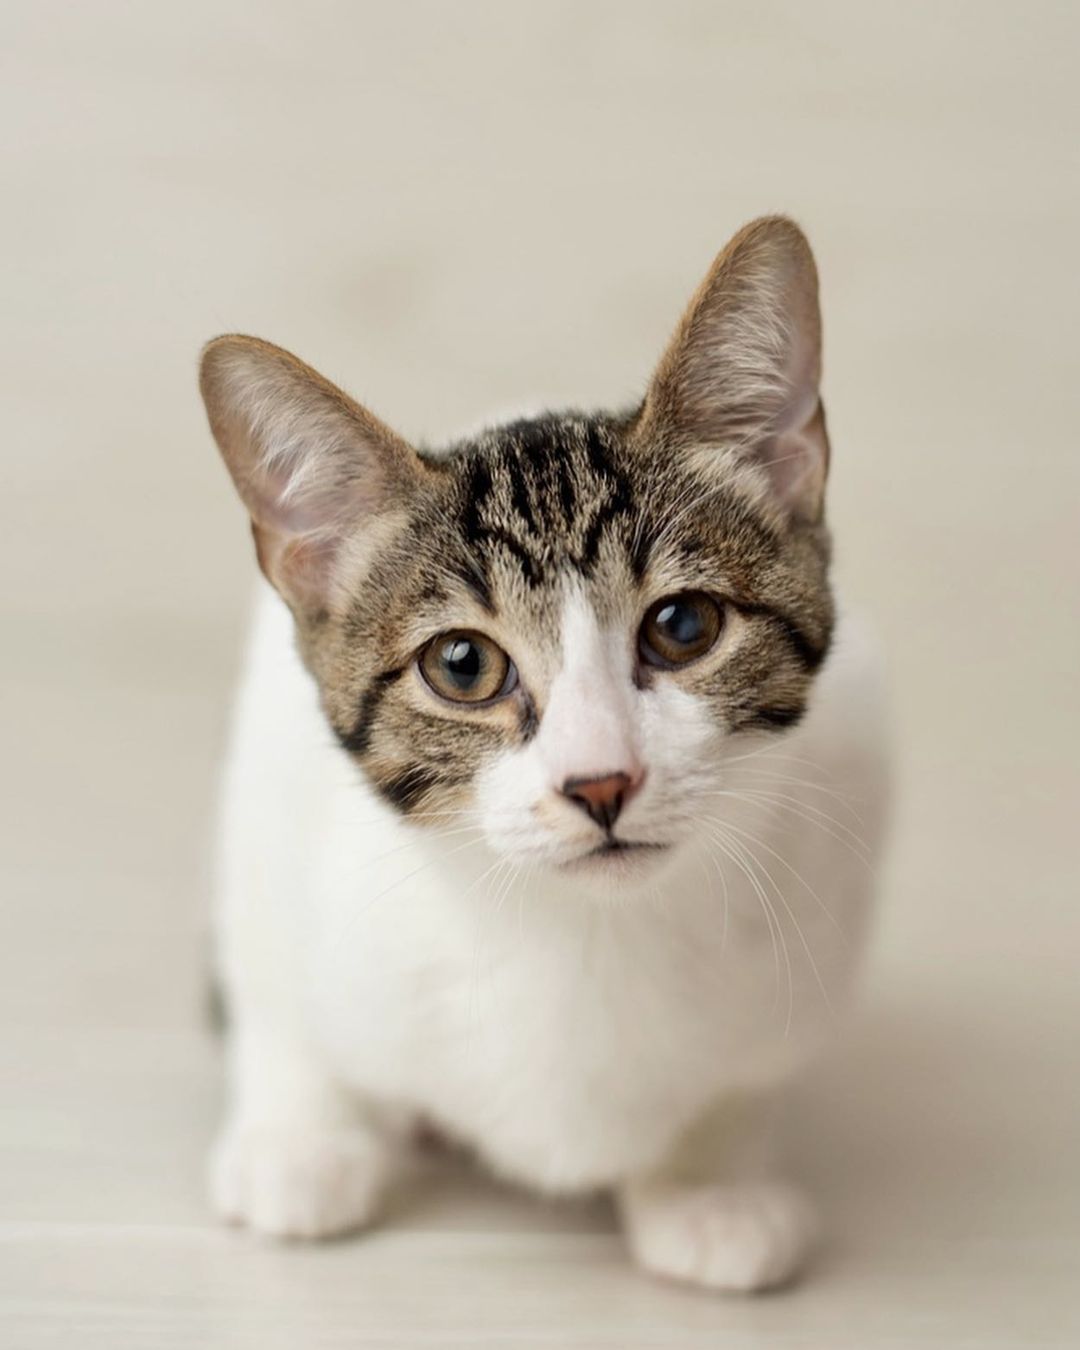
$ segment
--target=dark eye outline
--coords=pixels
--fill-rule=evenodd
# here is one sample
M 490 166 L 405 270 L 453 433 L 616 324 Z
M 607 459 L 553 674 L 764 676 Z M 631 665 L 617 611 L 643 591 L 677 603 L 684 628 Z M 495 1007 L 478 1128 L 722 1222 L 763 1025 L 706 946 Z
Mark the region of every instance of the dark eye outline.
M 691 589 L 662 596 L 649 605 L 638 628 L 637 641 L 638 654 L 644 663 L 653 668 L 665 670 L 681 670 L 702 659 L 715 649 L 724 634 L 727 618 L 727 606 L 719 597 L 702 590 Z M 715 612 L 717 624 L 715 633 L 706 647 L 683 660 L 673 660 L 659 652 L 650 644 L 645 634 L 646 626 L 652 617 L 665 607 L 673 603 L 690 601 L 705 602 Z
M 465 629 L 451 629 L 437 634 L 421 647 L 415 658 L 416 668 L 426 688 L 441 701 L 457 708 L 481 709 L 490 707 L 507 697 L 517 687 L 519 678 L 516 666 L 509 654 L 491 638 L 477 630 Z M 437 687 L 425 669 L 425 658 L 438 647 L 453 639 L 465 639 L 477 645 L 485 645 L 500 655 L 506 663 L 506 669 L 502 683 L 497 693 L 481 699 L 460 698 Z

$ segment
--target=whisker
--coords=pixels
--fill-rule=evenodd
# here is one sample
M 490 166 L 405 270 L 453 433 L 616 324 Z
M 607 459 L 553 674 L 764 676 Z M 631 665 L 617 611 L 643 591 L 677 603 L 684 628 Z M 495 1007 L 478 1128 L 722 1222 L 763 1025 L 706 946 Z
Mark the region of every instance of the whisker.
M 418 841 L 413 839 L 407 839 L 374 856 L 365 856 L 364 861 L 366 866 L 373 867 L 400 852 L 417 847 Z M 447 840 L 460 837 L 467 834 L 476 837 L 469 843 L 483 837 L 482 828 L 476 825 L 469 825 L 446 831 L 432 832 L 432 837 L 442 840 Z
M 778 899 L 791 920 L 808 959 L 812 972 L 817 983 L 829 1013 L 833 1014 L 832 1003 L 809 944 L 794 912 L 767 868 L 749 847 L 741 846 L 760 868 L 772 887 Z
M 833 817 L 808 803 L 786 795 L 751 789 L 718 789 L 701 796 L 712 798 L 726 797 L 743 803 L 785 811 L 818 828 L 850 851 L 866 868 L 871 866 L 871 850 L 866 841 L 854 831 Z
M 850 795 L 805 778 L 779 773 L 764 767 L 751 766 L 740 771 L 737 777 L 742 777 L 749 774 L 754 777 L 785 784 L 823 794 L 833 799 L 857 821 L 862 824 L 861 816 L 853 804 L 855 799 Z
M 719 860 L 711 849 L 707 849 L 705 855 L 702 860 L 705 877 L 706 890 L 710 888 L 710 880 L 708 867 L 704 864 L 709 863 L 717 874 L 721 882 L 723 898 L 721 941 L 721 957 L 726 949 L 729 919 L 729 889 L 727 879 Z M 656 888 L 657 895 L 660 893 Z
M 790 1033 L 793 1021 L 794 995 L 793 971 L 780 917 L 766 898 L 764 888 L 754 875 L 752 868 L 756 866 L 760 869 L 787 910 L 790 916 L 790 911 L 767 869 L 756 856 L 744 845 L 724 832 L 720 837 L 736 858 L 742 858 L 746 864 L 746 875 L 753 878 L 763 901 L 773 913 L 780 937 L 784 954 L 788 983 L 788 1006 L 784 1033 L 785 1039 Z
M 758 847 L 763 849 L 786 869 L 817 903 L 847 947 L 851 941 L 836 917 L 810 884 L 792 864 L 768 844 L 742 827 L 733 825 L 728 822 L 721 822 L 721 828 L 733 831 L 742 836 Z
M 451 857 L 472 846 L 475 841 L 467 840 L 443 855 L 430 857 L 418 867 L 396 879 L 376 895 L 367 898 L 350 915 L 345 936 L 350 936 L 354 925 L 359 921 L 360 916 L 374 904 L 399 886 L 419 875 L 438 863 L 442 865 L 447 857 Z
M 839 820 L 814 805 L 788 795 L 759 790 L 749 790 L 744 794 L 749 799 L 768 803 L 791 812 L 808 823 L 817 825 L 832 838 L 849 849 L 860 861 L 869 866 L 871 854 L 870 846 L 862 836 Z
M 780 992 L 780 962 L 782 953 L 788 981 L 788 1006 L 784 1037 L 789 1033 L 793 1014 L 793 981 L 790 959 L 785 938 L 778 918 L 759 880 L 737 851 L 737 844 L 735 840 L 719 838 L 713 833 L 713 842 L 740 870 L 747 879 L 760 903 L 768 925 L 773 947 L 774 967 L 774 1007 L 779 1004 Z

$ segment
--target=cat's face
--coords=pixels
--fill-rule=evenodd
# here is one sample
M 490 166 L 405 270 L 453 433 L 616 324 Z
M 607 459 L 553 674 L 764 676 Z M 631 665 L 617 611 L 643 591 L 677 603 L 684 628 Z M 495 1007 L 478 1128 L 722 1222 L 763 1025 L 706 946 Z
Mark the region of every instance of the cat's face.
M 253 339 L 219 338 L 204 357 L 203 388 L 215 433 L 252 516 L 261 565 L 296 615 L 300 645 L 337 736 L 387 802 L 419 824 L 450 832 L 473 823 L 502 857 L 610 880 L 652 867 L 717 810 L 724 761 L 753 734 L 778 735 L 798 720 L 829 642 L 832 618 L 821 502 L 827 449 L 817 389 L 819 343 L 814 268 L 803 236 L 787 221 L 769 220 L 747 228 L 718 260 L 675 335 L 642 406 L 623 416 L 557 414 L 495 428 L 438 454 L 419 456 L 361 408 L 287 354 Z

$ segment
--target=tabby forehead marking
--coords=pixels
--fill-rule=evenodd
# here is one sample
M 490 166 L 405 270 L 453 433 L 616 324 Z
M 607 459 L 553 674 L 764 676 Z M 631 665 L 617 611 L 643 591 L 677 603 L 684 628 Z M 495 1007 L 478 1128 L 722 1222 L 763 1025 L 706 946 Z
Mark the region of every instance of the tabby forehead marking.
M 618 423 L 611 418 L 550 415 L 530 421 L 519 421 L 487 433 L 472 445 L 456 448 L 464 461 L 458 517 L 462 538 L 470 545 L 486 576 L 495 555 L 516 563 L 526 584 L 536 588 L 550 579 L 553 570 L 570 567 L 588 577 L 594 572 L 604 533 L 617 523 L 631 521 L 636 507 L 630 476 L 619 457 Z

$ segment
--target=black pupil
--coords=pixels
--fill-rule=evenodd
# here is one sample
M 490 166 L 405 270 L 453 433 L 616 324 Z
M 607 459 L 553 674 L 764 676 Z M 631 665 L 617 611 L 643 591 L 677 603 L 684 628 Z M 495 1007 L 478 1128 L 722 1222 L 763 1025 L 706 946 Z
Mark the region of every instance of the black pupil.
M 480 648 L 467 638 L 455 638 L 446 643 L 442 652 L 442 665 L 451 683 L 459 690 L 467 691 L 473 687 L 482 673 L 484 663 Z
M 673 602 L 663 606 L 658 612 L 655 619 L 656 627 L 673 644 L 685 646 L 691 645 L 700 640 L 704 633 L 704 626 L 700 607 L 684 602 Z

